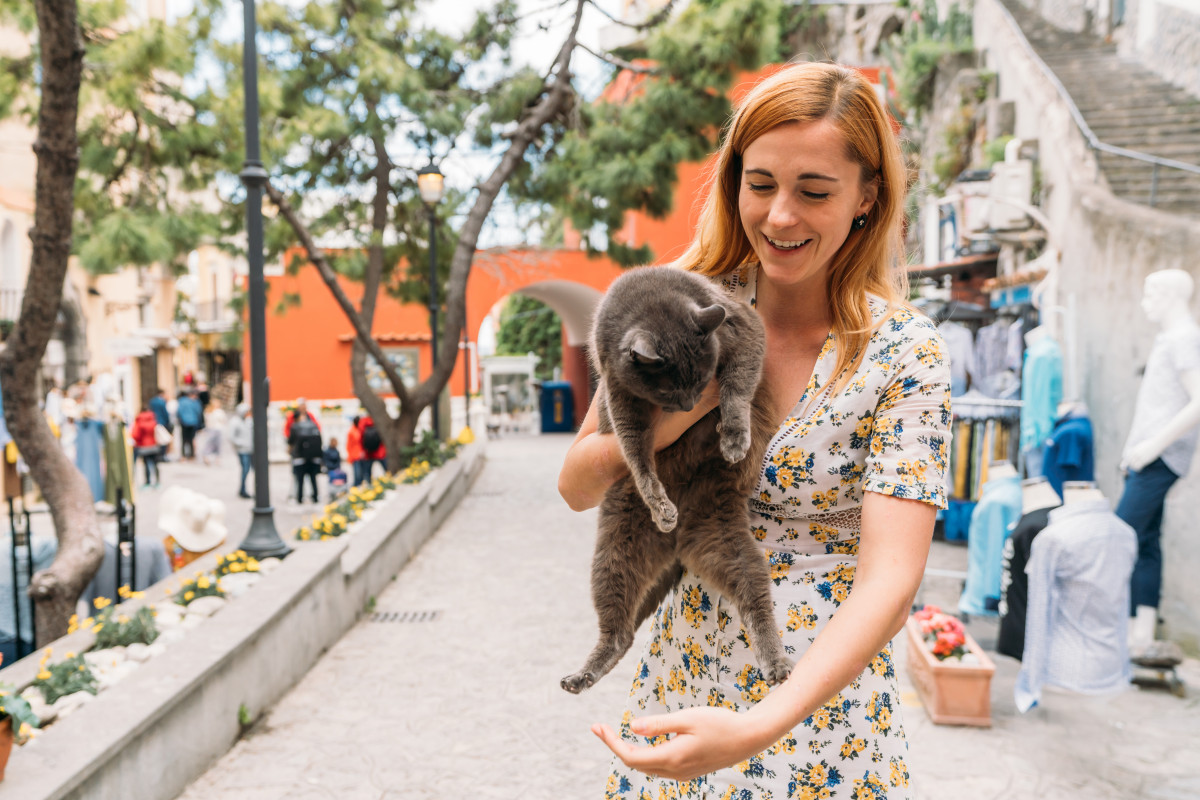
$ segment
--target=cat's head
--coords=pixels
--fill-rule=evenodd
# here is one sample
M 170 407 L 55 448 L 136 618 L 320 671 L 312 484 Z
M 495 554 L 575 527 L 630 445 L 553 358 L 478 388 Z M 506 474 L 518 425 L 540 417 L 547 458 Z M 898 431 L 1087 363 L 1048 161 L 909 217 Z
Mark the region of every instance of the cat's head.
M 676 314 L 632 327 L 622 338 L 621 353 L 616 365 L 622 386 L 667 411 L 689 411 L 699 402 L 704 389 L 714 376 L 720 351 L 714 331 L 725 321 L 726 311 L 721 305 L 713 305 L 703 309 L 695 308 L 683 314 Z

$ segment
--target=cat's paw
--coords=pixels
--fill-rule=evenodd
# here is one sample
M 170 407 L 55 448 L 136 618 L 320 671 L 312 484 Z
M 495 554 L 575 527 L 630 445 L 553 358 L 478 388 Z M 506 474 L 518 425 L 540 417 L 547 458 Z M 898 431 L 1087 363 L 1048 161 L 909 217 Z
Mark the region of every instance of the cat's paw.
M 583 671 L 564 677 L 560 682 L 561 687 L 570 693 L 577 694 L 594 685 L 596 679 L 593 673 L 586 671 Z
M 663 532 L 670 532 L 676 527 L 678 515 L 676 506 L 670 501 L 665 498 L 649 505 L 652 517 L 657 527 Z
M 781 656 L 774 662 L 768 666 L 762 668 L 763 679 L 770 685 L 778 685 L 783 683 L 788 677 L 794 665 L 794 660 Z
M 721 452 L 726 461 L 730 463 L 737 463 L 746 457 L 750 444 L 750 434 L 748 429 L 732 429 L 726 427 L 721 431 L 720 440 L 720 446 Z

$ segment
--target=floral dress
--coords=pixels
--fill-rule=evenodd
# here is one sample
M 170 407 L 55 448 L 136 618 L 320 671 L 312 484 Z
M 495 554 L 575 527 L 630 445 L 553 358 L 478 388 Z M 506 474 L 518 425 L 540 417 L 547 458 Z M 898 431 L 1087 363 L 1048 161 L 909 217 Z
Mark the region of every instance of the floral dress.
M 834 394 L 835 336 L 827 337 L 804 393 L 776 433 L 765 455 L 757 495 L 750 499 L 752 530 L 769 562 L 776 618 L 787 654 L 798 660 L 853 588 L 864 490 L 945 506 L 943 479 L 947 458 L 950 419 L 949 365 L 943 341 L 930 320 L 901 307 L 887 316 L 887 303 L 871 296 L 870 305 L 877 330 L 856 373 Z M 912 798 L 892 648 L 890 642 L 855 680 L 766 751 L 742 763 L 687 782 L 651 778 L 614 760 L 604 797 L 625 800 L 837 798 L 868 800 Z M 638 664 L 619 735 L 638 746 L 663 741 L 634 735 L 629 728 L 630 719 L 706 704 L 744 711 L 768 693 L 734 606 L 695 575 L 686 572 L 654 616 L 650 642 Z M 752 265 L 722 280 L 729 293 L 754 302 L 756 269 Z

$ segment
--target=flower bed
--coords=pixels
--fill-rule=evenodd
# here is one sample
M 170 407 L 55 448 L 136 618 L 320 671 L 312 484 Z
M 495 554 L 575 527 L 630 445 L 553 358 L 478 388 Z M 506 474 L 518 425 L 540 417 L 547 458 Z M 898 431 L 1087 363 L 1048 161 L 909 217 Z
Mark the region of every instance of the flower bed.
M 990 687 L 995 665 L 957 619 L 943 613 L 935 606 L 927 606 L 907 619 L 906 628 L 908 636 L 908 666 L 911 679 L 932 721 L 936 724 L 966 725 L 986 727 L 991 725 L 990 708 Z

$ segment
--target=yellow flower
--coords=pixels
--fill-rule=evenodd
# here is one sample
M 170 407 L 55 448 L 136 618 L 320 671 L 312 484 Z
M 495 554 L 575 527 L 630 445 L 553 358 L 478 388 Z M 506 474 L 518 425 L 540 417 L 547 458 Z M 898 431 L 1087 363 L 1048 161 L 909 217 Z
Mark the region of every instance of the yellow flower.
M 103 609 L 111 604 L 111 602 L 109 599 L 102 597 L 97 597 L 94 601 L 94 607 L 98 610 Z
M 104 625 L 103 623 L 97 625 L 92 629 L 93 633 L 98 633 L 103 629 Z
M 36 679 L 44 681 L 49 680 L 52 676 L 50 671 L 43 669 L 37 673 Z
M 127 624 L 129 621 L 129 617 L 126 615 L 122 615 L 118 617 L 118 624 Z
M 71 660 L 69 659 L 74 659 L 77 655 L 73 652 L 67 652 L 66 655 L 66 659 Z
M 190 602 L 195 596 L 195 592 L 189 591 L 184 593 L 184 600 Z
M 233 573 L 237 573 L 241 572 L 245 569 L 244 565 L 238 563 L 234 563 L 229 566 L 229 572 Z
M 206 589 L 210 588 L 211 584 L 207 576 L 203 576 L 198 579 L 196 583 L 197 588 L 202 589 Z
M 118 596 L 122 598 L 126 599 L 130 597 L 131 591 L 129 585 L 125 585 L 118 588 Z

